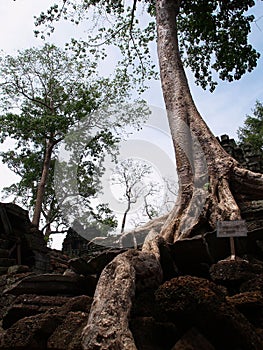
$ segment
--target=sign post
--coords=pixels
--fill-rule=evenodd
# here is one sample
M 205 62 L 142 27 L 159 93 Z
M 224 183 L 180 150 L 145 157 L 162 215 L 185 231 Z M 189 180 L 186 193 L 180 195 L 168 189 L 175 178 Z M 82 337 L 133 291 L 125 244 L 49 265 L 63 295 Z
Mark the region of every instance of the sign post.
M 217 224 L 217 237 L 219 238 L 228 237 L 230 238 L 231 260 L 235 260 L 236 259 L 235 246 L 234 237 L 248 236 L 247 235 L 247 229 L 246 225 L 245 220 L 238 220 L 236 221 L 218 221 Z

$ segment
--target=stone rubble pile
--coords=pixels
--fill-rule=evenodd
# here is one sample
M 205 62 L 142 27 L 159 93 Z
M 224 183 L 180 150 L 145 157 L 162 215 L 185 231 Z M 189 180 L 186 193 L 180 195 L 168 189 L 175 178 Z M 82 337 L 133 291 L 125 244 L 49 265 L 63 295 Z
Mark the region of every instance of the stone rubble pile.
M 158 289 L 142 288 L 137 290 L 130 316 L 130 327 L 138 350 L 263 350 L 263 202 L 245 203 L 241 210 L 248 227 L 248 237 L 235 238 L 237 259 L 230 260 L 230 249 L 229 238 L 217 238 L 216 232 L 210 232 L 188 239 L 178 241 L 171 245 L 163 245 L 160 250 L 164 279 Z M 47 248 L 42 234 L 31 225 L 27 212 L 16 205 L 0 203 L 0 350 L 82 350 L 81 337 L 82 331 L 87 322 L 97 282 L 104 267 L 117 256 L 127 250 L 117 246 L 109 248 L 91 243 L 70 229 L 64 243 L 62 252 Z M 250 154 L 249 148 L 242 149 L 226 136 L 221 136 L 221 144 L 242 163 L 254 170 L 262 171 L 262 157 Z

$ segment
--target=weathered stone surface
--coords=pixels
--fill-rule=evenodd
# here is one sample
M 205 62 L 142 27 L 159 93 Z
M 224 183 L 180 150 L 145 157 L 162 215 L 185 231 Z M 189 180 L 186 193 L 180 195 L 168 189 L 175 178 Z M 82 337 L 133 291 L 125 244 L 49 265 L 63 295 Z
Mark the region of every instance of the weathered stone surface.
M 180 340 L 173 346 L 171 350 L 215 350 L 215 348 L 198 330 L 194 328 L 191 328 L 190 330 L 186 332 Z
M 89 260 L 82 258 L 74 258 L 69 261 L 69 266 L 77 272 L 77 273 L 85 275 L 94 274 L 100 274 L 104 267 L 110 262 L 118 255 L 125 251 L 122 249 L 109 249 L 104 251 L 98 255 L 94 257 Z
M 145 317 L 151 317 L 154 315 L 155 311 L 155 303 L 156 303 L 154 294 L 155 290 L 153 289 L 151 290 L 147 290 L 143 292 L 137 294 L 132 306 L 131 315 L 132 318 Z
M 51 271 L 59 274 L 63 274 L 69 267 L 69 263 L 70 257 L 60 251 L 53 249 L 49 249 L 48 254 L 47 254 L 49 258 L 50 262 Z
M 11 349 L 16 350 L 35 350 L 46 349 L 48 339 L 58 326 L 58 325 L 62 323 L 64 317 L 58 314 L 56 308 L 47 313 L 40 315 L 32 316 L 22 319 L 17 322 L 6 331 L 2 336 L 0 340 L 0 350 L 9 350 Z
M 137 350 L 152 350 L 191 349 L 200 350 L 209 344 L 217 350 L 262 350 L 262 344 L 263 315 L 262 304 L 263 282 L 262 226 L 250 232 L 247 238 L 236 240 L 236 248 L 238 255 L 247 254 L 248 266 L 238 268 L 234 265 L 223 273 L 223 282 L 219 272 L 215 283 L 227 285 L 233 283 L 238 286 L 231 289 L 231 297 L 227 296 L 227 289 L 204 279 L 186 276 L 165 283 L 158 291 L 163 290 L 163 296 L 156 300 L 154 292 L 161 280 L 160 265 L 156 264 L 155 258 L 137 250 L 125 252 L 131 268 L 127 267 L 119 254 L 122 250 L 96 246 L 91 254 L 91 244 L 84 240 L 84 244 L 76 253 L 84 252 L 83 259 L 84 265 L 72 271 L 68 256 L 56 250 L 44 249 L 36 252 L 37 245 L 42 236 L 29 225 L 29 231 L 20 233 L 24 243 L 33 238 L 30 244 L 24 244 L 22 251 L 22 260 L 30 258 L 30 271 L 41 268 L 45 272 L 53 272 L 52 277 L 48 278 L 30 273 L 16 273 L 0 276 L 0 317 L 4 330 L 0 327 L 0 350 L 44 349 L 49 350 L 83 350 L 82 333 L 90 318 L 90 333 L 100 329 L 97 349 L 130 349 L 134 338 Z M 230 255 L 229 239 L 218 239 L 215 231 L 190 239 L 179 241 L 172 245 L 159 245 L 160 259 L 165 281 L 181 273 L 210 278 L 209 271 L 211 264 Z M 104 270 L 104 282 L 99 285 L 107 302 L 103 307 L 101 298 L 94 298 L 98 313 L 89 315 L 92 300 L 91 295 L 72 296 L 87 293 L 91 276 L 94 290 L 97 279 L 90 274 L 99 275 L 110 260 L 111 262 Z M 247 217 L 260 223 L 262 219 L 261 203 L 256 203 L 247 212 Z M 0 258 L 4 259 L 9 257 L 10 243 L 0 235 Z M 103 338 L 117 338 L 116 347 L 103 347 Z M 133 287 L 126 284 L 131 274 L 135 277 Z M 19 223 L 14 223 L 15 230 L 19 230 L 23 222 L 19 219 Z M 16 290 L 15 294 L 2 294 L 3 290 Z M 21 294 L 24 287 L 24 293 L 40 293 L 44 295 Z M 187 332 L 194 327 L 197 333 Z M 168 288 L 166 283 L 171 283 L 172 289 Z M 118 256 L 113 260 L 114 250 Z M 128 332 L 123 337 L 122 329 Z M 82 262 L 78 257 L 74 262 Z M 197 343 L 202 338 L 202 345 Z M 85 349 L 96 350 L 87 346 Z M 8 272 L 5 266 L 3 273 Z M 14 248 L 12 258 L 16 252 Z M 87 275 L 81 277 L 77 274 Z M 67 283 L 67 277 L 71 282 Z
M 176 326 L 172 323 L 164 323 L 158 322 L 152 317 L 137 317 L 139 318 L 132 319 L 130 323 L 130 327 L 134 338 L 136 346 L 138 350 L 170 350 L 172 346 L 178 339 L 180 335 Z
M 75 330 L 79 332 L 74 325 L 69 324 L 70 320 L 73 322 L 72 314 L 75 315 L 74 320 L 78 325 L 78 316 L 83 314 L 83 322 L 88 314 L 92 299 L 87 296 L 81 296 L 72 298 L 60 307 L 50 307 L 49 310 L 44 313 L 24 318 L 19 320 L 4 332 L 0 337 L 0 350 L 27 350 L 48 349 L 48 342 L 50 337 L 52 336 L 50 346 L 53 346 L 56 342 L 61 344 L 62 341 L 60 332 L 54 333 L 59 326 L 62 325 L 60 330 L 67 327 Z M 43 302 L 49 303 L 50 299 L 44 296 Z M 60 350 L 72 349 L 70 347 L 65 347 Z M 76 344 L 80 342 L 80 336 L 78 341 L 75 339 Z M 41 297 L 39 297 L 38 302 L 41 302 Z M 64 300 L 58 299 L 60 303 Z M 78 348 L 76 347 L 71 347 L 75 350 Z M 72 332 L 72 342 L 73 340 L 73 334 Z M 32 300 L 32 295 L 29 299 Z
M 226 260 L 220 261 L 210 267 L 210 273 L 212 280 L 227 287 L 232 288 L 239 290 L 240 285 L 244 282 L 252 279 L 263 272 L 263 268 L 262 265 L 256 264 L 252 264 L 247 261 L 241 259 L 231 260 Z
M 29 219 L 28 212 L 15 204 L 11 203 L 0 203 L 0 248 L 1 246 L 0 255 L 0 267 L 3 267 L 15 265 L 27 265 L 35 271 L 40 272 L 46 272 L 50 270 L 49 259 L 47 254 L 48 250 L 42 232 L 33 227 Z
M 208 264 L 212 263 L 211 258 L 208 253 L 207 248 L 205 242 L 201 236 L 196 236 L 196 237 L 180 240 L 174 243 L 172 247 L 171 247 L 174 260 L 177 267 L 184 273 L 190 272 L 193 268 L 197 270 L 202 262 Z
M 236 308 L 226 301 L 223 290 L 213 283 L 201 278 L 186 276 L 181 276 L 165 283 L 156 291 L 156 299 L 161 311 L 160 314 L 168 321 L 174 322 L 189 328 L 194 327 L 198 328 L 203 335 L 215 346 L 219 349 L 226 349 L 259 350 L 263 349 L 263 343 L 256 333 L 252 326 L 248 321 Z
M 57 296 L 45 296 L 31 295 L 25 294 L 19 296 L 14 300 L 13 300 L 5 314 L 2 321 L 2 325 L 4 329 L 11 327 L 14 323 L 23 318 L 46 312 L 48 310 L 53 307 L 61 306 L 69 301 L 69 297 Z
M 95 289 L 96 283 L 96 279 L 91 276 L 87 277 L 75 276 L 66 276 L 55 274 L 43 274 L 41 275 L 29 276 L 14 284 L 4 290 L 4 293 L 12 294 L 16 295 L 27 294 L 54 295 L 62 294 L 71 295 L 80 295 L 82 294 L 93 295 Z
M 246 168 L 252 171 L 259 172 L 263 173 L 263 158 L 262 153 L 254 151 L 249 143 L 243 143 L 239 145 L 238 146 L 233 138 L 229 138 L 229 136 L 224 134 L 219 137 L 218 140 L 220 142 L 222 147 L 231 155 L 242 165 Z
M 263 274 L 261 274 L 256 277 L 246 282 L 242 283 L 241 288 L 240 286 L 240 291 L 242 292 L 246 292 L 261 291 L 259 292 L 263 293 Z
M 227 297 L 227 300 L 231 303 L 254 325 L 259 328 L 263 328 L 263 296 L 261 292 L 257 291 L 255 292 L 248 292 L 240 293 L 230 297 Z
M 48 340 L 47 349 L 54 350 L 82 350 L 81 343 L 81 334 L 84 327 L 87 321 L 88 314 L 82 311 L 78 311 L 74 312 L 69 312 L 66 316 L 63 322 L 57 327 L 55 331 Z
M 163 273 L 163 278 L 164 280 L 168 280 L 179 275 L 179 272 L 175 262 L 173 258 L 172 253 L 171 245 L 169 245 L 163 240 L 161 240 L 159 246 L 160 258 L 160 262 L 162 267 Z

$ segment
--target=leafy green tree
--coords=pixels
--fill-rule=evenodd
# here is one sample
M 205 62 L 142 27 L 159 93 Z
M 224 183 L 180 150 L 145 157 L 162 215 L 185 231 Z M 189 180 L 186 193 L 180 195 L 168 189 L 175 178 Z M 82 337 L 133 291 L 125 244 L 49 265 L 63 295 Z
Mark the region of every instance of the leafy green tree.
M 125 63 L 132 64 L 142 72 L 142 80 L 146 76 L 147 68 L 152 68 L 143 62 L 150 51 L 148 44 L 150 40 L 156 39 L 155 28 L 157 29 L 157 47 L 162 89 L 175 150 L 179 183 L 178 201 L 168 215 L 145 226 L 144 231 L 151 232 L 141 251 L 131 251 L 118 256 L 104 270 L 100 277 L 87 324 L 83 330 L 82 349 L 106 348 L 124 348 L 136 350 L 136 346 L 129 325 L 129 317 L 136 287 L 142 288 L 146 281 L 147 287 L 154 288 L 163 281 L 159 246 L 165 241 L 171 244 L 180 239 L 189 238 L 215 228 L 217 221 L 228 220 L 238 220 L 242 218 L 240 204 L 244 201 L 259 200 L 263 199 L 263 176 L 244 169 L 230 156 L 224 151 L 198 112 L 192 97 L 184 70 L 186 64 L 192 69 L 197 82 L 203 87 L 209 86 L 213 91 L 218 78 L 229 81 L 240 78 L 256 66 L 259 55 L 249 43 L 248 38 L 254 17 L 246 12 L 256 4 L 251 0 L 238 1 L 208 0 L 167 0 L 145 1 L 133 0 L 133 2 L 96 0 L 92 1 L 75 1 L 67 0 L 60 6 L 54 5 L 47 12 L 40 15 L 37 24 L 46 23 L 52 32 L 52 24 L 58 19 L 66 17 L 76 21 L 89 18 L 91 9 L 100 15 L 97 22 L 100 26 L 97 45 L 103 42 L 117 45 L 126 59 Z M 255 344 L 242 344 L 242 330 L 240 330 L 240 347 L 260 348 L 263 342 L 255 335 Z M 153 17 L 150 25 L 140 20 L 140 14 L 143 8 Z M 102 20 L 104 14 L 104 19 L 112 16 L 109 27 L 106 29 Z M 85 47 L 94 47 L 94 41 L 89 41 Z M 124 71 L 129 69 L 124 65 Z
M 244 123 L 244 127 L 240 127 L 238 131 L 238 136 L 241 143 L 249 143 L 253 148 L 256 151 L 262 152 L 263 150 L 263 106 L 261 102 L 257 101 L 254 109 L 253 110 L 253 116 L 247 115 Z
M 91 117 L 93 112 L 104 106 L 124 101 L 128 94 L 128 87 L 123 80 L 120 85 L 119 76 L 113 79 L 99 78 L 96 74 L 96 64 L 89 60 L 77 58 L 72 54 L 49 44 L 45 44 L 41 49 L 33 48 L 20 51 L 15 57 L 8 55 L 2 58 L 0 62 L 1 82 L 1 104 L 2 114 L 0 118 L 1 128 L 0 135 L 2 143 L 8 136 L 15 140 L 15 148 L 1 154 L 3 161 L 12 170 L 22 178 L 19 182 L 6 189 L 6 193 L 12 193 L 21 198 L 24 205 L 33 209 L 33 224 L 38 227 L 42 214 L 45 218 L 47 231 L 51 230 L 49 225 L 60 216 L 59 204 L 54 192 L 54 165 L 58 147 L 65 137 L 70 129 L 86 118 L 86 126 L 89 130 L 98 129 L 98 136 L 90 143 L 86 150 L 86 154 L 90 157 L 89 161 L 79 166 L 82 172 L 82 179 L 80 183 L 81 191 L 86 199 L 97 191 L 99 174 L 98 167 L 92 167 L 94 159 L 102 157 L 104 152 L 112 150 L 118 139 L 109 131 L 116 126 L 112 125 L 112 121 L 97 115 L 97 117 Z M 118 121 L 118 127 L 136 121 L 137 116 L 135 113 L 132 119 L 131 115 L 123 116 Z
M 193 235 L 193 231 L 205 221 L 208 229 L 215 228 L 217 220 L 230 220 L 239 219 L 241 215 L 238 204 L 239 197 L 246 187 L 241 179 L 245 173 L 238 166 L 234 159 L 225 153 L 197 110 L 191 95 L 183 66 L 188 66 L 193 72 L 197 83 L 204 88 L 209 87 L 211 91 L 215 89 L 219 79 L 231 81 L 240 79 L 246 72 L 250 72 L 256 67 L 259 54 L 248 41 L 254 16 L 246 13 L 256 4 L 253 0 L 235 1 L 204 0 L 200 1 L 176 1 L 172 0 L 142 1 L 135 0 L 127 3 L 120 0 L 112 2 L 100 0 L 90 1 L 79 1 L 67 0 L 61 7 L 57 4 L 50 7 L 47 13 L 42 12 L 36 20 L 36 24 L 39 28 L 36 34 L 54 31 L 54 25 L 57 20 L 65 18 L 77 23 L 89 19 L 91 14 L 97 18 L 97 31 L 85 41 L 72 40 L 76 53 L 83 55 L 93 53 L 99 56 L 99 50 L 108 44 L 117 46 L 124 58 L 118 64 L 118 69 L 122 69 L 122 73 L 135 72 L 134 79 L 145 80 L 153 70 L 150 60 L 151 51 L 150 42 L 157 39 L 158 56 L 162 88 L 175 149 L 180 187 L 179 201 L 163 227 L 162 235 L 170 241 Z M 250 179 L 243 180 L 258 185 L 258 179 L 251 173 Z M 236 184 L 235 194 L 229 187 L 230 182 Z M 258 190 L 250 191 L 250 196 L 258 197 Z M 144 9 L 145 17 L 139 16 Z M 45 29 L 40 28 L 45 23 Z M 106 54 L 103 50 L 101 57 Z

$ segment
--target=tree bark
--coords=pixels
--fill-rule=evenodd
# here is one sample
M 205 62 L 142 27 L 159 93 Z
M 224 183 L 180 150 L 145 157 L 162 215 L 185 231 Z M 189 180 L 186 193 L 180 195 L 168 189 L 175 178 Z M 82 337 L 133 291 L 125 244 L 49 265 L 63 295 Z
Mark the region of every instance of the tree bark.
M 177 202 L 174 208 L 168 216 L 154 220 L 140 229 L 135 229 L 138 234 L 144 233 L 147 229 L 151 230 L 143 246 L 142 252 L 133 251 L 117 256 L 104 270 L 99 280 L 87 325 L 83 332 L 83 340 L 82 345 L 84 350 L 99 349 L 137 349 L 128 326 L 129 314 L 136 288 L 144 287 L 140 281 L 149 282 L 152 287 L 157 287 L 162 279 L 162 272 L 160 264 L 159 247 L 161 239 L 171 243 L 177 240 L 185 238 L 215 227 L 217 220 L 236 220 L 242 218 L 237 201 L 248 199 L 263 199 L 263 174 L 256 174 L 240 167 L 235 159 L 226 153 L 205 123 L 197 110 L 192 98 L 182 63 L 178 45 L 176 19 L 180 6 L 180 0 L 156 0 L 156 15 L 158 38 L 158 52 L 163 93 L 170 127 L 175 150 L 179 183 L 179 194 Z M 159 234 L 153 234 L 157 227 Z
M 94 299 L 87 324 L 83 331 L 82 340 L 82 348 L 85 350 L 106 350 L 110 349 L 119 350 L 137 350 L 131 331 L 129 329 L 129 317 L 135 292 L 141 291 L 145 288 L 157 288 L 160 284 L 162 280 L 162 271 L 160 263 L 159 245 L 162 239 L 153 232 L 151 232 L 149 239 L 145 241 L 142 251 L 131 250 L 119 255 L 103 270 L 96 288 Z
M 217 220 L 241 220 L 241 215 L 237 201 L 241 194 L 263 198 L 256 190 L 251 191 L 251 187 L 255 188 L 263 185 L 263 176 L 259 174 L 250 175 L 238 165 L 237 161 L 226 153 L 208 127 L 199 113 L 192 98 L 182 63 L 178 44 L 176 19 L 180 8 L 180 0 L 158 0 L 156 6 L 158 39 L 157 44 L 163 94 L 176 155 L 177 169 L 179 180 L 179 193 L 178 200 L 162 229 L 161 233 L 167 241 L 171 242 L 194 235 L 196 231 L 205 221 L 208 225 L 206 229 L 214 229 Z M 240 193 L 236 193 L 237 187 L 233 184 L 237 182 L 245 184 L 242 180 L 245 173 L 249 176 L 248 188 L 239 186 Z
M 52 153 L 54 145 L 54 142 L 48 140 L 46 144 L 45 154 L 44 159 L 42 172 L 40 181 L 38 185 L 36 199 L 35 207 L 33 215 L 32 223 L 35 227 L 39 228 L 39 224 L 42 210 L 42 206 L 44 198 L 46 183 L 47 183 L 50 166 Z

